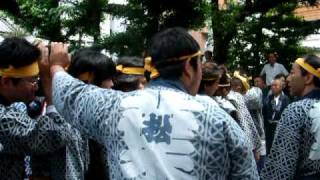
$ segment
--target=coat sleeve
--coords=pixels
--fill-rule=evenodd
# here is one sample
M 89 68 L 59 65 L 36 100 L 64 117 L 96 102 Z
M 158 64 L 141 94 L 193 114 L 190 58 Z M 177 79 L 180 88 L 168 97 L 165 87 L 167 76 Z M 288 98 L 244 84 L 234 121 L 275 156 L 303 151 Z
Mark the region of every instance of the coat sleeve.
M 46 115 L 40 117 L 36 119 L 30 118 L 27 113 L 27 106 L 23 103 L 14 103 L 9 106 L 0 105 L 0 137 L 3 148 L 2 153 L 11 153 L 15 154 L 17 153 L 22 154 L 26 153 L 30 154 L 35 153 L 39 154 L 52 152 L 60 148 L 65 146 L 69 138 L 68 134 L 71 127 L 66 123 L 64 121 L 62 117 L 56 112 L 51 112 Z
M 113 114 L 120 114 L 118 113 L 109 113 L 117 108 L 113 108 L 119 105 L 119 101 L 121 92 L 108 89 L 103 89 L 92 85 L 88 85 L 72 77 L 64 72 L 59 72 L 55 74 L 53 81 L 53 102 L 57 109 L 68 122 L 77 129 L 79 129 L 81 133 L 100 142 L 104 142 L 103 138 L 106 136 L 106 128 L 101 127 L 106 127 L 116 119 Z
M 259 178 L 257 171 L 256 163 L 253 155 L 252 148 L 249 144 L 249 140 L 248 139 L 244 133 L 235 121 L 230 118 L 225 118 L 226 120 L 224 127 L 225 127 L 224 130 L 227 144 L 227 148 L 230 156 L 231 167 L 230 174 L 230 179 L 237 180 L 243 179 L 258 180 Z

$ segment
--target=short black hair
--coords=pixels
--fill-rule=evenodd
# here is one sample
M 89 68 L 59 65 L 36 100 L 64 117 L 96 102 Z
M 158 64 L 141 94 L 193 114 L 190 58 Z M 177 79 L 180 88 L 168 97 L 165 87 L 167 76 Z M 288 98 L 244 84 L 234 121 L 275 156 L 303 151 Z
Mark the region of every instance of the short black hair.
M 22 38 L 14 37 L 10 37 L 12 38 L 8 38 L 4 39 L 0 45 L 0 68 L 7 68 L 10 66 L 17 68 L 29 65 L 33 63 L 39 59 L 41 54 L 39 49 L 35 46 L 30 43 L 26 40 Z
M 196 41 L 185 29 L 177 27 L 173 28 L 170 28 L 160 32 L 155 35 L 151 40 L 149 47 L 147 48 L 146 55 L 152 57 L 152 63 L 159 72 L 161 78 L 168 79 L 179 79 L 183 73 L 183 69 L 185 61 L 181 61 L 176 59 L 182 56 L 194 54 L 200 50 L 199 44 Z M 192 67 L 197 68 L 197 56 L 190 61 Z
M 205 62 L 202 66 L 202 79 L 200 85 L 199 92 L 203 92 L 206 85 L 211 85 L 219 80 L 219 76 L 220 77 L 222 72 L 221 71 L 220 69 L 215 63 L 211 62 Z M 213 80 L 207 80 L 209 79 L 215 79 Z
M 320 68 L 320 58 L 318 56 L 314 55 L 310 54 L 312 55 L 307 55 L 303 57 L 303 58 L 307 64 L 311 65 L 312 67 L 316 69 Z M 319 88 L 320 86 L 320 78 L 315 76 L 314 75 L 313 81 L 315 86 Z M 300 67 L 301 71 L 301 73 L 304 77 L 308 72 L 305 69 L 301 68 Z
M 94 73 L 94 77 L 93 84 L 100 86 L 104 80 L 109 79 L 113 79 L 116 73 L 115 63 L 109 58 L 101 53 L 95 50 L 88 48 L 83 48 L 85 49 L 81 49 L 74 53 L 71 59 L 71 63 L 68 69 L 68 71 L 72 76 L 76 78 L 83 73 L 88 72 L 92 72 Z
M 252 80 L 253 78 L 253 80 L 257 78 L 259 78 L 263 80 L 265 82 L 264 74 L 263 76 L 262 76 L 258 74 L 255 75 L 254 74 Z
M 136 90 L 139 88 L 139 78 L 145 76 L 143 75 L 136 75 L 126 74 L 119 72 L 117 72 L 114 83 L 114 85 L 113 89 L 120 90 L 126 92 Z M 117 65 L 122 65 L 125 67 L 139 67 L 143 68 L 144 67 L 144 63 L 142 58 L 137 57 L 133 57 L 125 56 L 124 57 L 120 57 L 117 61 Z
M 273 78 L 276 79 L 280 79 L 282 77 L 286 79 L 286 75 L 285 75 L 282 73 L 278 74 Z

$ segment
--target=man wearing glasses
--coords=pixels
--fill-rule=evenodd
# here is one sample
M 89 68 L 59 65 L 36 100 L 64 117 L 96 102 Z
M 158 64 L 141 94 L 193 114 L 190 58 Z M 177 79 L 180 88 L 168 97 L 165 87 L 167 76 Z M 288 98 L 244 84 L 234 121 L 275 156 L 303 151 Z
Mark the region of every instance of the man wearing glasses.
M 43 162 L 42 168 L 47 168 L 50 172 L 44 177 L 40 177 L 43 179 L 49 178 L 54 179 L 64 179 L 68 176 L 70 180 L 74 172 L 66 171 L 72 168 L 67 165 L 67 159 L 80 159 L 76 151 L 79 148 L 72 145 L 78 145 L 81 141 L 76 130 L 72 129 L 70 125 L 66 123 L 51 104 L 51 94 L 50 79 L 46 78 L 42 79 L 47 105 L 45 115 L 41 115 L 36 118 L 31 118 L 29 114 L 27 105 L 35 99 L 35 94 L 38 89 L 39 73 L 38 61 L 41 57 L 41 53 L 39 49 L 25 40 L 18 38 L 6 38 L 0 45 L 0 141 L 3 147 L 0 153 L 0 179 L 4 180 L 21 179 L 28 177 L 24 169 L 24 159 L 26 155 L 31 155 L 32 158 L 37 156 L 47 156 L 49 161 Z M 34 161 L 31 165 L 37 165 Z M 53 152 L 53 155 L 47 155 Z M 34 175 L 39 172 L 33 172 Z M 73 156 L 73 158 L 65 158 L 69 157 Z M 81 172 L 80 168 L 77 172 Z M 74 179 L 80 179 L 79 177 Z

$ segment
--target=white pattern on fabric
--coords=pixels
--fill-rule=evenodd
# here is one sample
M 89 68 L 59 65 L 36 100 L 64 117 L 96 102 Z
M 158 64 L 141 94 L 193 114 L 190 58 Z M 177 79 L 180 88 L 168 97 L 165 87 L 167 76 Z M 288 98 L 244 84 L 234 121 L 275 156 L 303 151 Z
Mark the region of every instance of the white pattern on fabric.
M 239 119 L 239 124 L 242 129 L 245 133 L 249 139 L 249 142 L 253 149 L 256 150 L 260 149 L 262 147 L 261 140 L 261 139 L 257 130 L 254 122 L 245 103 L 245 100 L 243 96 L 239 93 L 232 91 L 231 90 L 227 96 L 227 99 L 231 101 L 235 106 L 237 110 Z
M 54 77 L 53 83 L 54 101 L 58 111 L 62 113 L 70 123 L 106 147 L 108 151 L 107 157 L 110 169 L 110 178 L 118 180 L 125 179 L 197 179 L 201 180 L 210 179 L 243 179 L 254 180 L 259 179 L 256 168 L 255 161 L 246 137 L 243 132 L 230 116 L 214 104 L 212 99 L 205 100 L 201 98 L 191 96 L 179 90 L 158 86 L 149 87 L 144 90 L 127 93 L 105 89 L 101 89 L 90 85 L 86 85 L 63 72 L 59 72 Z
M 84 173 L 82 167 L 77 165 L 78 161 L 72 161 L 66 162 L 66 158 L 77 157 L 80 159 L 81 154 L 76 153 L 81 151 L 78 146 L 73 146 L 68 143 L 73 143 L 80 144 L 76 141 L 81 141 L 81 137 L 78 137 L 79 133 L 63 120 L 63 118 L 57 113 L 49 113 L 36 119 L 30 118 L 27 113 L 27 109 L 25 103 L 14 103 L 9 106 L 0 105 L 0 138 L 3 145 L 3 149 L 0 153 L 0 170 L 1 180 L 8 180 L 23 179 L 24 163 L 24 158 L 26 154 L 41 155 L 50 154 L 45 157 L 50 162 L 39 162 L 46 165 L 50 164 L 51 178 L 54 180 L 75 180 L 82 179 Z M 69 153 L 65 153 L 66 148 L 69 149 Z M 64 153 L 57 155 L 62 149 Z M 41 163 L 37 165 L 41 168 Z M 37 158 L 32 156 L 31 156 L 31 158 Z M 36 173 L 34 170 L 32 173 Z
M 309 158 L 311 147 L 315 140 L 314 134 L 310 132 L 313 123 L 312 119 L 308 115 L 308 113 L 315 103 L 319 103 L 319 100 L 313 99 L 304 99 L 299 101 L 292 103 L 283 111 L 281 118 L 277 126 L 273 143 L 264 168 L 261 174 L 261 178 L 265 180 L 287 180 L 298 179 L 302 176 L 312 175 L 320 173 L 320 160 L 314 160 L 314 161 Z
M 312 120 L 311 132 L 314 136 L 315 137 L 315 141 L 312 145 L 310 150 L 309 157 L 312 160 L 320 160 L 320 101 L 319 103 L 315 103 L 309 112 L 308 115 Z

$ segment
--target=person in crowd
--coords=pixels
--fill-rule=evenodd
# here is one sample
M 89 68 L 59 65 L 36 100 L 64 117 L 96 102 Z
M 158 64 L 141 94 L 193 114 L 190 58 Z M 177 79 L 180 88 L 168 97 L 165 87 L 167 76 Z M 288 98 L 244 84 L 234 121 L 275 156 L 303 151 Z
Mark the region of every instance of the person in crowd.
M 78 78 L 84 82 L 89 84 L 93 84 L 102 88 L 112 88 L 114 85 L 113 79 L 115 76 L 116 72 L 115 63 L 109 58 L 97 51 L 89 48 L 85 48 L 85 49 L 78 50 L 72 57 L 70 66 L 68 68 L 68 73 L 74 77 Z
M 289 98 L 283 93 L 283 83 L 281 79 L 275 79 L 272 81 L 271 88 L 271 94 L 265 99 L 263 107 L 264 125 L 265 123 L 266 138 L 267 154 L 269 154 L 274 137 L 275 130 L 280 119 L 282 113 L 284 109 L 288 106 L 289 102 Z
M 262 97 L 262 101 L 264 101 L 264 99 L 268 96 L 269 90 L 265 83 L 265 77 L 259 76 L 261 75 L 257 75 L 253 77 L 253 81 L 254 81 L 253 83 L 255 87 L 257 87 L 261 89 L 263 95 Z
M 247 129 L 245 132 L 247 132 L 249 137 L 251 137 L 254 146 L 254 150 L 256 157 L 257 162 L 261 162 L 260 157 L 264 158 L 265 154 L 265 137 L 263 121 L 262 116 L 262 92 L 260 88 L 254 87 L 250 88 L 249 82 L 248 78 L 246 74 L 243 70 L 240 71 L 235 71 L 232 78 L 231 83 L 231 90 L 228 95 L 228 99 L 235 103 L 237 109 L 241 117 L 240 126 Z M 259 171 L 261 169 L 260 164 L 258 164 Z M 261 159 L 263 161 L 265 160 Z
M 115 79 L 115 85 L 113 89 L 120 90 L 124 92 L 127 92 L 139 89 L 143 89 L 147 82 L 145 75 L 144 63 L 142 58 L 125 56 L 118 59 L 116 69 L 117 69 L 117 73 Z
M 227 99 L 227 95 L 229 94 L 231 88 L 230 85 L 230 81 L 229 77 L 226 73 L 226 71 L 223 71 L 220 78 L 219 79 L 218 88 L 213 96 L 213 98 L 223 110 L 225 110 L 238 124 L 240 123 L 240 119 L 239 114 L 234 104 L 237 104 Z
M 205 62 L 202 66 L 202 77 L 199 89 L 199 94 L 203 94 L 208 96 L 211 97 L 215 94 L 218 88 L 219 81 L 221 76 L 221 72 L 217 65 L 215 63 L 211 62 Z
M 212 51 L 208 50 L 207 49 L 204 53 L 204 55 L 206 62 L 213 62 L 214 60 L 213 59 L 213 55 Z
M 283 112 L 279 122 L 278 123 L 273 143 L 265 167 L 262 172 L 261 177 L 263 179 L 281 180 L 302 179 L 315 180 L 320 178 L 320 151 L 319 147 L 320 137 L 319 121 L 320 117 L 320 57 L 313 55 L 308 55 L 294 61 L 288 80 L 290 94 L 301 98 L 298 101 L 291 103 Z
M 102 88 L 112 88 L 114 84 L 113 80 L 116 75 L 116 67 L 114 62 L 109 58 L 97 51 L 89 48 L 85 48 L 79 50 L 72 56 L 70 66 L 68 67 L 68 71 L 70 75 L 88 84 L 92 84 L 98 86 Z M 89 145 L 89 162 L 87 162 L 88 170 L 86 174 L 85 179 L 92 180 L 90 179 L 99 180 L 105 180 L 109 178 L 107 161 L 107 157 L 105 155 L 106 150 L 104 146 L 91 139 L 83 145 Z M 83 134 L 83 138 L 87 135 Z
M 261 71 L 260 76 L 266 75 L 266 84 L 267 86 L 271 86 L 271 83 L 274 78 L 277 74 L 284 74 L 286 77 L 288 74 L 288 72 L 282 64 L 278 63 L 277 64 L 277 59 L 279 58 L 278 54 L 276 52 L 270 53 L 267 55 L 268 63 L 267 65 L 266 63 Z
M 200 59 L 202 55 L 198 44 L 186 30 L 179 28 L 170 28 L 156 34 L 152 39 L 146 52 L 145 69 L 151 72 L 152 79 L 144 90 L 134 91 L 127 93 L 105 89 L 100 89 L 95 86 L 90 86 L 74 79 L 63 71 L 68 64 L 66 47 L 61 43 L 52 43 L 50 56 L 51 72 L 53 79 L 53 95 L 54 103 L 67 120 L 83 132 L 86 132 L 108 149 L 108 159 L 110 170 L 110 178 L 115 179 L 212 179 L 259 179 L 252 152 L 247 138 L 234 120 L 211 100 L 196 97 L 201 80 L 201 63 Z
M 80 134 L 68 124 L 64 120 L 57 112 L 52 104 L 51 93 L 51 80 L 49 76 L 43 76 L 44 71 L 40 71 L 40 76 L 44 91 L 47 106 L 43 112 L 36 117 L 31 118 L 29 114 L 29 109 L 27 105 L 35 99 L 35 93 L 38 89 L 39 73 L 38 60 L 47 57 L 47 51 L 42 51 L 42 55 L 39 49 L 24 39 L 14 37 L 12 38 L 6 38 L 0 45 L 0 140 L 3 147 L 0 153 L 0 175 L 2 180 L 8 180 L 28 178 L 49 178 L 54 180 L 69 179 L 82 179 L 83 167 L 82 155 L 78 151 L 82 148 L 78 145 L 82 140 Z M 25 159 L 26 155 L 31 155 L 31 165 L 32 175 L 29 171 L 25 171 Z M 45 162 L 38 161 L 40 157 L 45 158 Z

